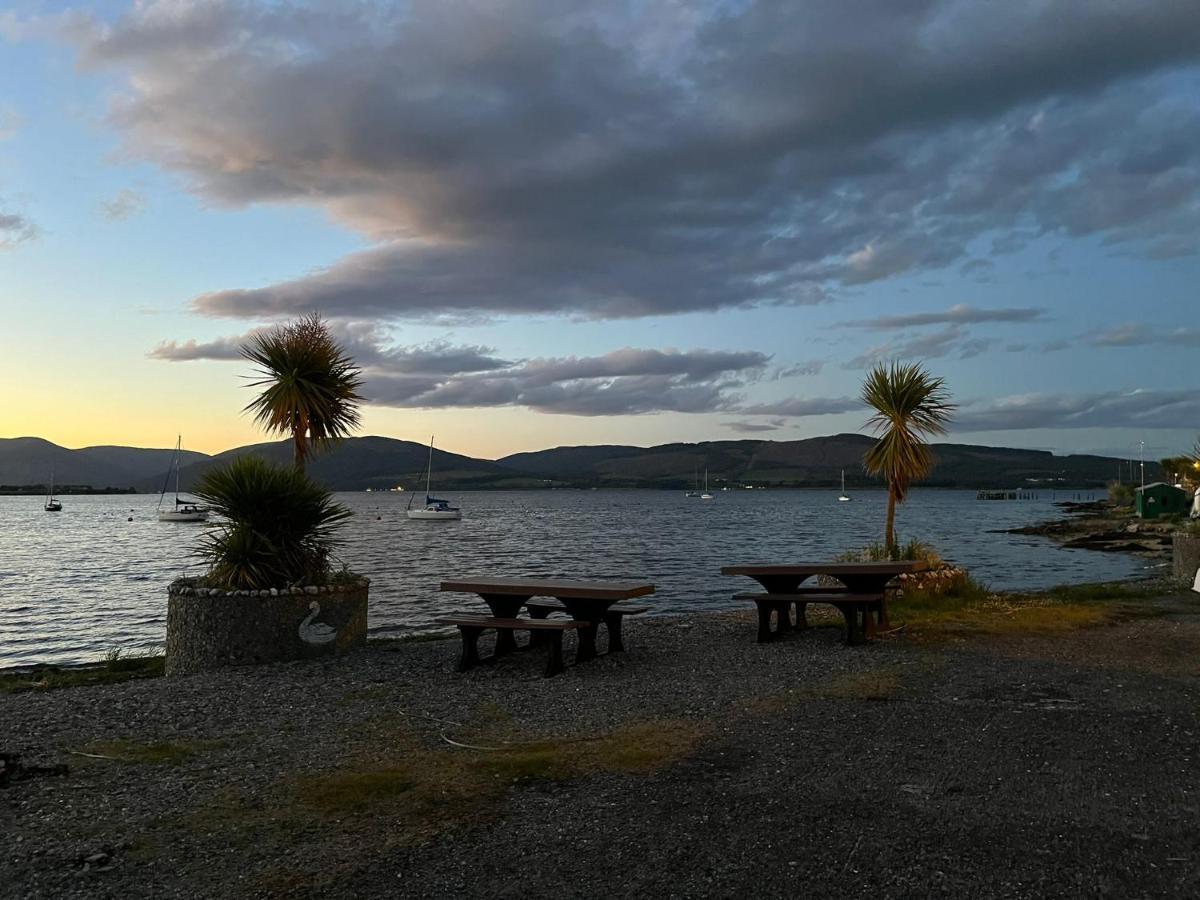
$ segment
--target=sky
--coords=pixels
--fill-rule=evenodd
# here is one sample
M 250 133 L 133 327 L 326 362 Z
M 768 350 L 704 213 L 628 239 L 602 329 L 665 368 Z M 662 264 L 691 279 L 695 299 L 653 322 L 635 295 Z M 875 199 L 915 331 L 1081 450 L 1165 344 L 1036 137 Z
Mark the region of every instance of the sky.
M 760 2 L 413 0 L 407 3 L 151 2 L 68 5 L 16 0 L 0 13 L 0 438 L 37 435 L 70 447 L 110 443 L 217 451 L 263 439 L 243 413 L 251 370 L 237 352 L 248 333 L 318 310 L 364 370 L 363 433 L 438 443 L 444 449 L 485 458 L 559 445 L 745 439 L 790 440 L 862 429 L 868 414 L 856 397 L 865 371 L 879 361 L 920 361 L 945 381 L 959 407 L 949 440 L 1055 450 L 1156 458 L 1190 449 L 1200 429 L 1195 359 L 1200 346 L 1200 5 L 1191 0 L 1130 3 L 1039 0 L 823 0 Z

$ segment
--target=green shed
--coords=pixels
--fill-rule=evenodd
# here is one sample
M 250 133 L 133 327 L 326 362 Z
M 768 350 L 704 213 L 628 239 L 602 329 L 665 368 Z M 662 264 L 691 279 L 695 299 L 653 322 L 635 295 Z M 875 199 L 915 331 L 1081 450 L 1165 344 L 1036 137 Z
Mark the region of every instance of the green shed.
M 1191 506 L 1190 499 L 1185 491 L 1165 483 L 1157 482 L 1136 489 L 1136 515 L 1144 519 L 1152 519 L 1167 515 L 1177 514 L 1188 515 Z

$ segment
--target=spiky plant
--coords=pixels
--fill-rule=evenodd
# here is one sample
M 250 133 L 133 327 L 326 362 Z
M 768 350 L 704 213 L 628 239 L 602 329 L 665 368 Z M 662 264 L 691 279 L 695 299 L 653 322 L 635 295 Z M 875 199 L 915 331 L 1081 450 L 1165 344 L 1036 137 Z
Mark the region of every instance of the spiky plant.
M 209 565 L 208 581 L 224 589 L 265 589 L 290 585 L 322 584 L 328 579 L 331 553 L 339 541 L 335 533 L 352 512 L 334 501 L 330 492 L 313 482 L 306 474 L 294 467 L 274 464 L 249 454 L 206 473 L 194 492 L 222 519 L 204 535 L 197 552 Z
M 927 476 L 933 467 L 934 458 L 926 440 L 929 436 L 944 434 L 955 409 L 942 378 L 933 376 L 920 364 L 880 363 L 868 373 L 861 391 L 861 399 L 876 411 L 866 423 L 880 438 L 864 455 L 864 466 L 869 474 L 883 476 L 888 484 L 888 503 L 884 543 L 890 556 L 896 554 L 895 519 L 896 505 L 905 501 L 911 483 Z
M 254 413 L 254 420 L 268 432 L 291 436 L 295 467 L 303 471 L 312 452 L 347 436 L 359 426 L 358 404 L 364 399 L 357 390 L 361 387 L 360 369 L 337 343 L 319 314 L 315 313 L 254 336 L 241 348 L 242 356 L 257 365 L 260 378 L 249 385 L 263 390 L 243 411 Z

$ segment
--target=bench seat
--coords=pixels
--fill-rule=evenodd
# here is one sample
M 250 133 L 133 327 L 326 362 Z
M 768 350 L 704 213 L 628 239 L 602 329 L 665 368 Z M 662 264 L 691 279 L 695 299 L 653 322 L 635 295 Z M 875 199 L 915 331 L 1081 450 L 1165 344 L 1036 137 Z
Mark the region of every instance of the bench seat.
M 550 677 L 564 670 L 562 649 L 564 632 L 579 628 L 581 623 L 571 620 L 536 618 L 510 618 L 464 614 L 455 614 L 437 618 L 439 624 L 452 625 L 458 628 L 462 637 L 463 649 L 458 671 L 465 671 L 485 661 L 480 658 L 478 650 L 478 639 L 484 631 L 491 630 L 508 633 L 523 630 L 542 635 L 543 639 L 535 643 L 545 643 L 548 649 L 548 659 L 544 677 Z
M 627 615 L 637 615 L 647 612 L 650 607 L 642 606 L 633 606 L 621 603 L 616 603 L 609 607 L 604 613 L 600 622 L 594 624 L 604 624 L 608 633 L 608 652 L 623 652 L 622 627 L 623 617 Z M 551 612 L 567 612 L 566 605 L 555 599 L 531 599 L 525 604 L 533 618 L 545 619 Z
M 847 590 L 834 589 L 827 591 L 807 591 L 803 593 L 769 593 L 763 592 L 734 594 L 733 600 L 755 602 L 758 613 L 758 643 L 766 643 L 792 630 L 801 630 L 807 627 L 806 608 L 809 603 L 824 603 L 836 607 L 844 618 L 847 628 L 847 643 L 855 645 L 875 637 L 878 621 L 883 612 L 883 595 L 873 593 L 852 593 Z M 791 618 L 791 606 L 796 606 L 796 619 L 794 625 Z M 775 630 L 770 627 L 772 612 L 776 618 Z

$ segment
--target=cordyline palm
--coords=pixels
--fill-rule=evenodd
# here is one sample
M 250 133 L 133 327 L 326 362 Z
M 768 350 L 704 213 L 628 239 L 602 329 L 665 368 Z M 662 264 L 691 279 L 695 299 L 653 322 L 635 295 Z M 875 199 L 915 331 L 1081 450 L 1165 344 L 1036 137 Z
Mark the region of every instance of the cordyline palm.
M 877 412 L 866 422 L 880 438 L 864 456 L 864 464 L 868 473 L 885 477 L 888 483 L 888 506 L 885 541 L 889 556 L 896 552 L 895 524 L 895 505 L 904 502 L 911 483 L 928 475 L 934 464 L 932 452 L 925 440 L 928 436 L 943 434 L 955 408 L 941 378 L 935 378 L 919 364 L 878 364 L 868 375 L 862 387 L 861 399 Z
M 357 405 L 363 399 L 357 390 L 361 385 L 360 370 L 332 337 L 325 323 L 318 314 L 312 314 L 257 335 L 241 348 L 243 357 L 258 365 L 261 378 L 249 386 L 265 390 L 243 410 L 254 413 L 254 420 L 269 433 L 290 435 L 293 442 L 295 467 L 303 471 L 312 452 L 350 434 L 359 424 Z

